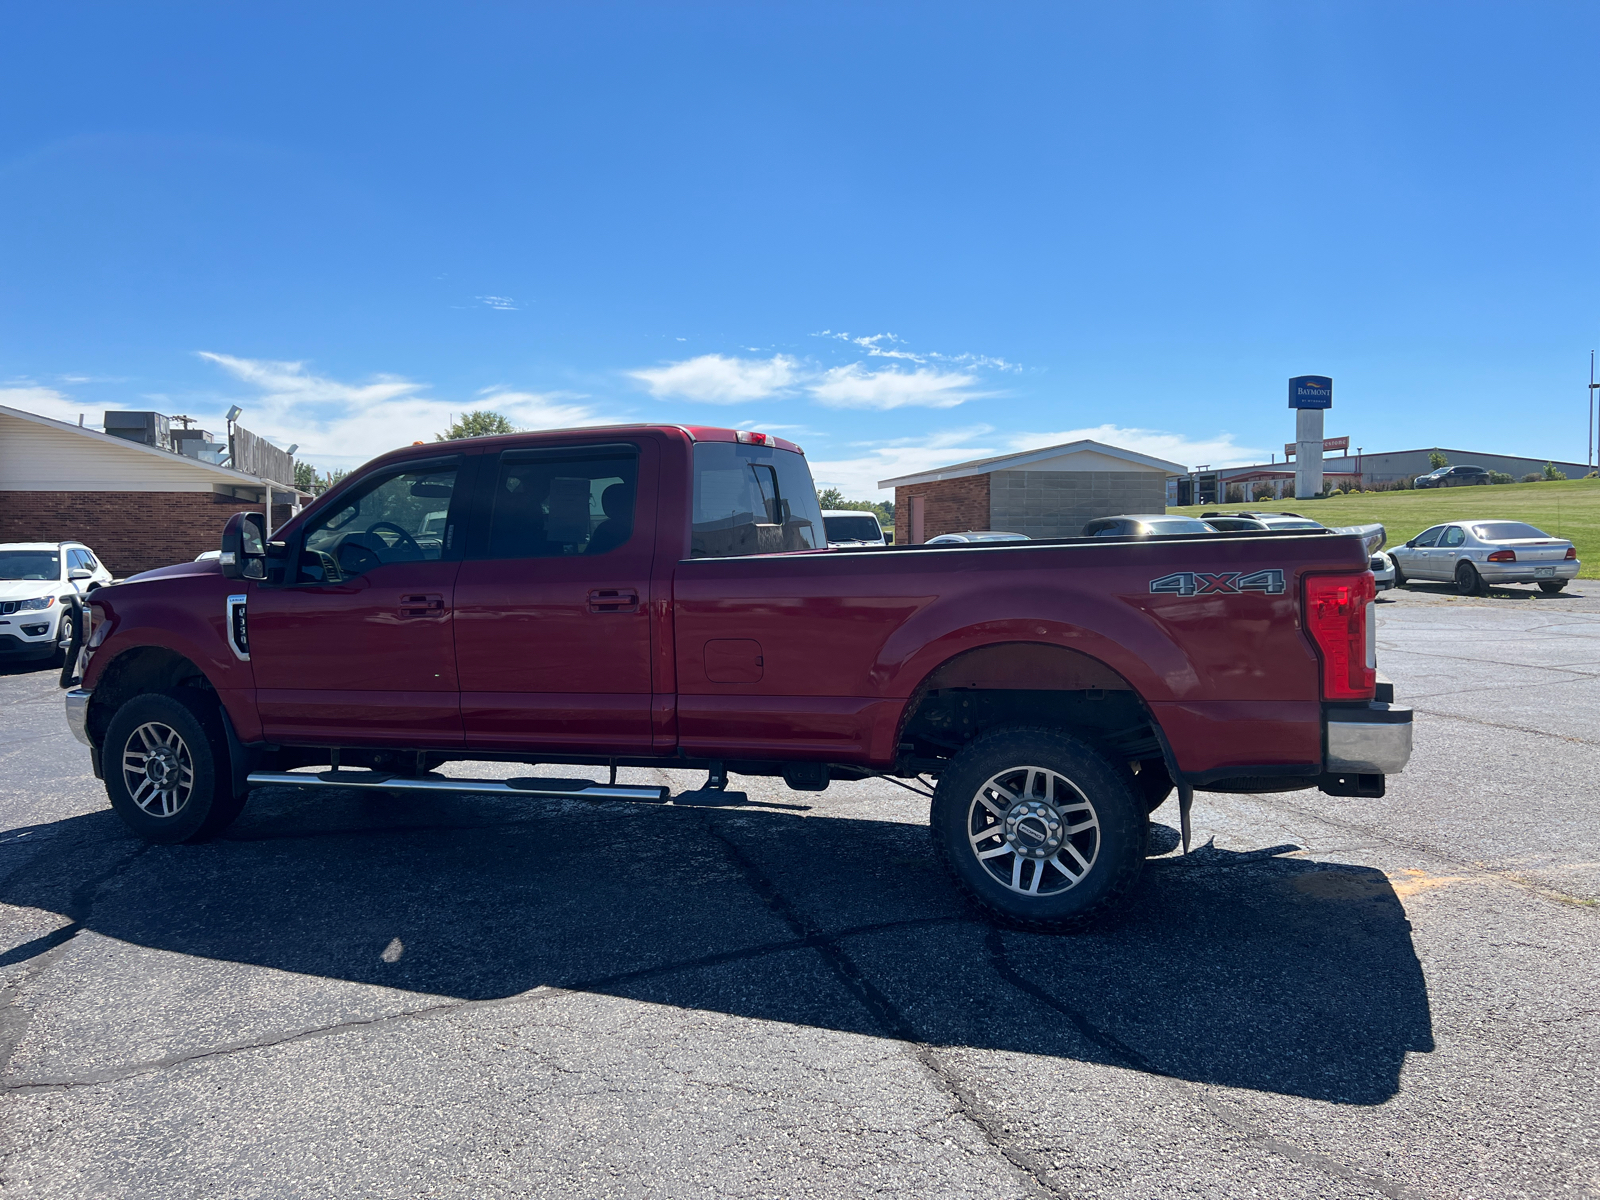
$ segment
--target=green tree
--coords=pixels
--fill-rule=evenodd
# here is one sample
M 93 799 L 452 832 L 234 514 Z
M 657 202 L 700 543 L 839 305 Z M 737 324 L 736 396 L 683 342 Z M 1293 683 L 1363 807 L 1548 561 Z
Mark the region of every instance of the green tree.
M 1438 451 L 1432 451 L 1429 456 L 1430 469 L 1437 469 L 1449 466 L 1450 464 L 1446 455 Z
M 818 489 L 817 494 L 819 507 L 824 510 L 839 510 L 847 507 L 843 494 L 838 488 L 831 487 L 824 489 Z
M 318 485 L 320 481 L 315 469 L 310 463 L 296 460 L 294 466 L 294 486 L 301 491 L 318 494 Z
M 1550 481 L 1567 480 L 1567 475 L 1554 466 L 1553 462 L 1547 461 L 1543 469 L 1543 478 Z
M 492 410 L 474 410 L 463 414 L 452 424 L 447 432 L 436 435 L 435 441 L 457 440 L 470 438 L 514 433 L 518 431 L 508 418 Z

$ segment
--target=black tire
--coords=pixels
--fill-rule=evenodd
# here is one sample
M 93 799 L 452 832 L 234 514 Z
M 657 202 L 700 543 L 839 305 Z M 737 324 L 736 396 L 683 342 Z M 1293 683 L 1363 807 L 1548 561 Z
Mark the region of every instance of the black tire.
M 1391 556 L 1394 572 L 1394 588 L 1398 589 L 1407 586 L 1407 580 L 1402 567 L 1399 561 Z
M 1089 929 L 1122 908 L 1132 893 L 1143 869 L 1148 816 L 1128 771 L 1076 737 L 1048 728 L 1012 727 L 986 732 L 960 752 L 941 776 L 931 807 L 931 830 L 937 850 L 959 888 L 980 908 L 1014 926 L 1054 932 L 1076 932 Z
M 144 693 L 124 702 L 111 719 L 104 744 L 102 762 L 110 805 L 134 833 L 151 843 L 170 844 L 203 840 L 224 830 L 241 812 L 247 796 L 233 793 L 225 738 L 214 699 L 196 688 L 170 693 Z
M 1555 594 L 1561 592 L 1566 586 L 1568 581 L 1564 580 L 1558 581 L 1544 581 L 1538 582 L 1538 586 L 1543 593 L 1550 594 Z
M 1488 596 L 1489 590 L 1474 566 L 1469 562 L 1458 562 L 1455 574 L 1456 587 L 1459 594 L 1465 596 Z
M 72 625 L 67 613 L 63 612 L 58 621 L 58 633 L 55 646 L 48 659 L 48 664 L 55 669 L 59 669 L 65 666 L 72 638 Z

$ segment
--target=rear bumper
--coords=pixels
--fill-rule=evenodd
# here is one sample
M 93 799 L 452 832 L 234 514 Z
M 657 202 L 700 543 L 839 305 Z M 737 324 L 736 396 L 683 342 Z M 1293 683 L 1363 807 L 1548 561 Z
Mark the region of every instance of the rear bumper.
M 1334 774 L 1395 774 L 1404 770 L 1412 753 L 1412 709 L 1373 700 L 1365 705 L 1329 706 L 1324 709 L 1325 771 Z
M 79 688 L 74 688 L 65 693 L 65 713 L 68 726 L 75 738 L 84 744 L 92 747 L 92 742 L 87 730 L 86 720 L 88 703 L 91 695 L 89 691 Z
M 1577 575 L 1581 564 L 1578 560 L 1561 560 L 1553 563 L 1523 562 L 1501 563 L 1482 562 L 1474 564 L 1486 583 L 1531 582 L 1574 579 Z

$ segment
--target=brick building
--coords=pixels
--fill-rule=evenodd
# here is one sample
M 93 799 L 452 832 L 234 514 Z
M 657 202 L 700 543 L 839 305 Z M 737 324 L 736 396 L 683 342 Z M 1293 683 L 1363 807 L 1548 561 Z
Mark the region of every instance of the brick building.
M 226 520 L 237 511 L 262 511 L 271 487 L 274 527 L 287 519 L 309 495 L 240 471 L 0 405 L 0 542 L 79 540 L 89 545 L 117 577 L 193 559 L 203 551 L 217 548 Z
M 1186 466 L 1090 440 L 1081 441 L 964 463 L 880 482 L 878 487 L 895 489 L 897 539 L 914 545 L 942 533 L 984 529 L 1022 533 L 1036 539 L 1080 536 L 1085 523 L 1101 515 L 1165 513 L 1168 475 L 1186 473 Z

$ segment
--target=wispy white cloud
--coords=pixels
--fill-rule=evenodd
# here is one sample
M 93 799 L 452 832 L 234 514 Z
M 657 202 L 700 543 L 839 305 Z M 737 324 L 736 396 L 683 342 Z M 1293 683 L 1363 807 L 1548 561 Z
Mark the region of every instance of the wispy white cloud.
M 861 451 L 848 457 L 815 459 L 809 462 L 818 487 L 838 486 L 849 499 L 893 499 L 893 491 L 878 489 L 878 480 L 917 473 L 953 463 L 1005 453 L 1004 439 L 995 439 L 992 426 L 976 425 L 971 427 L 941 431 L 921 437 L 860 444 L 850 449 Z
M 1084 439 L 1089 439 L 1191 466 L 1202 464 L 1217 467 L 1252 464 L 1267 456 L 1267 450 L 1238 444 L 1233 434 L 1226 432 L 1199 438 L 1168 431 L 1119 426 L 1107 423 L 1098 426 L 1053 432 L 1008 434 L 1009 449 L 1017 451 L 1041 448 Z
M 842 341 L 865 350 L 869 356 L 908 360 L 920 364 L 934 362 L 973 368 L 989 368 L 1009 372 L 1021 370 L 1019 365 L 997 357 L 965 353 L 951 355 L 933 351 L 912 351 L 899 336 L 890 332 L 859 336 L 841 331 L 823 330 L 813 333 L 813 337 Z
M 246 410 L 242 424 L 278 443 L 300 443 L 299 457 L 324 465 L 355 465 L 385 451 L 416 441 L 429 441 L 465 409 L 490 408 L 503 413 L 519 428 L 551 428 L 599 423 L 601 419 L 579 396 L 568 393 L 538 393 L 499 387 L 480 392 L 470 403 L 427 396 L 429 385 L 394 375 L 380 375 L 365 383 L 349 383 L 311 372 L 304 363 L 249 359 L 202 351 L 200 356 L 256 390 L 253 396 L 235 398 Z
M 910 406 L 940 408 L 951 408 L 985 393 L 972 390 L 980 379 L 971 373 L 940 371 L 923 366 L 909 372 L 892 368 L 872 371 L 857 363 L 826 370 L 807 390 L 819 403 L 834 408 L 887 410 Z
M 519 311 L 523 306 L 511 297 L 492 295 L 482 295 L 474 298 L 483 306 L 500 311 Z
M 784 392 L 799 378 L 800 370 L 797 361 L 779 353 L 768 359 L 747 359 L 712 353 L 655 368 L 634 370 L 627 374 L 643 383 L 652 395 L 661 398 L 676 397 L 709 403 L 728 404 L 768 398 Z
M 99 430 L 102 426 L 103 411 L 75 400 L 57 389 L 18 381 L 14 386 L 0 387 L 0 405 L 21 410 L 76 425 L 82 415 L 86 426 Z

